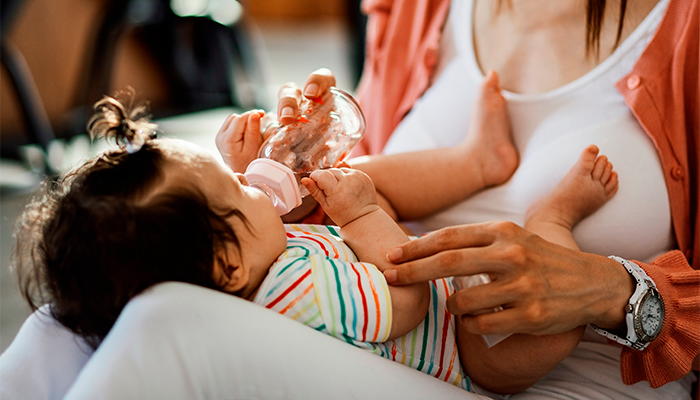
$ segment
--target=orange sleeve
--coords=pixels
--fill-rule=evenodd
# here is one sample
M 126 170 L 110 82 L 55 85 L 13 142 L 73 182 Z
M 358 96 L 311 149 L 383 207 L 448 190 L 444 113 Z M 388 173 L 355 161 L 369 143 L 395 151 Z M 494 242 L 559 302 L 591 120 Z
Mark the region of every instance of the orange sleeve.
M 663 255 L 650 264 L 644 264 L 636 261 L 656 284 L 665 304 L 664 324 L 660 335 L 643 352 L 623 346 L 621 357 L 621 373 L 624 384 L 630 385 L 642 381 L 648 381 L 651 387 L 656 388 L 670 382 L 681 378 L 690 372 L 693 360 L 700 350 L 700 271 L 692 269 L 682 252 L 673 251 Z
M 366 55 L 362 77 L 356 92 L 356 97 L 365 115 L 366 121 L 366 132 L 364 138 L 353 150 L 351 157 L 369 154 L 379 154 L 398 124 L 429 85 L 429 78 L 436 64 L 440 38 L 451 0 L 362 0 L 362 11 L 368 15 L 367 28 Z

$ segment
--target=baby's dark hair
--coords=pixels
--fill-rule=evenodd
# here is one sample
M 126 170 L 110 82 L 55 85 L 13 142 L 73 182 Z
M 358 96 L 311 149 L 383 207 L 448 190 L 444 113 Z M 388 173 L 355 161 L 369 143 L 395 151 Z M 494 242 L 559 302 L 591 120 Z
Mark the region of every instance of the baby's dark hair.
M 246 219 L 239 210 L 214 211 L 209 207 L 206 197 L 196 187 L 162 188 L 163 168 L 168 161 L 168 148 L 158 140 L 150 140 L 156 126 L 148 122 L 144 107 L 131 108 L 116 98 L 106 97 L 95 105 L 96 113 L 89 123 L 90 134 L 96 137 L 113 137 L 123 148 L 105 152 L 57 180 L 45 182 L 42 194 L 33 200 L 17 222 L 16 245 L 13 262 L 23 296 L 35 311 L 42 304 L 49 303 L 52 316 L 95 348 L 106 335 L 129 300 L 151 286 L 164 281 L 181 281 L 219 290 L 214 274 L 215 263 L 226 263 L 226 246 L 231 243 L 240 250 L 239 240 L 226 219 L 234 215 L 247 225 Z

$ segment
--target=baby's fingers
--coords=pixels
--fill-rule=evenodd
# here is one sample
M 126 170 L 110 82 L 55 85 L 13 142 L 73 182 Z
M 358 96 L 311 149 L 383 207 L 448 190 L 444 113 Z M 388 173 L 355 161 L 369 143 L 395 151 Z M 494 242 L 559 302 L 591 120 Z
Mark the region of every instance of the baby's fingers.
M 307 177 L 301 179 L 301 183 L 304 185 L 311 195 L 319 204 L 323 205 L 327 204 L 325 194 L 319 187 L 315 180 Z
M 230 114 L 225 120 L 216 136 L 215 141 L 217 147 L 220 152 L 225 158 L 231 155 L 231 153 L 235 151 L 235 145 L 242 140 L 243 131 L 237 132 L 234 128 L 238 126 L 237 121 L 241 119 L 241 116 L 237 114 Z
M 234 113 L 227 116 L 227 117 L 222 125 L 222 126 L 219 131 L 219 135 L 220 134 L 229 130 L 232 122 L 233 121 L 240 115 Z
M 257 151 L 261 144 L 261 119 L 264 115 L 264 111 L 256 110 L 255 112 L 251 112 L 248 118 L 245 130 L 244 137 L 244 146 L 248 148 L 253 149 L 252 151 Z
M 338 186 L 339 181 L 343 178 L 343 174 L 340 170 L 336 169 L 323 169 L 314 171 L 310 174 L 310 178 L 314 180 L 321 190 L 328 191 L 333 189 Z

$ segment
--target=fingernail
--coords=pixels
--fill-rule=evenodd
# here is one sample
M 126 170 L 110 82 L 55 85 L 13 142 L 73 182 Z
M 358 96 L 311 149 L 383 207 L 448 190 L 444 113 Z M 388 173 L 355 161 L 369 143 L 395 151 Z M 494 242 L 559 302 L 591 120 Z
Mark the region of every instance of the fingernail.
M 394 263 L 400 260 L 402 256 L 403 252 L 401 248 L 396 248 L 394 249 L 393 249 L 387 253 L 387 260 Z
M 285 106 L 281 111 L 281 118 L 288 117 L 294 117 L 293 111 L 292 107 L 289 106 Z
M 314 83 L 310 83 L 304 90 L 304 94 L 306 97 L 313 98 L 317 96 L 318 94 L 318 85 Z
M 394 269 L 390 269 L 383 272 L 386 280 L 389 284 L 393 283 L 397 281 L 397 271 Z

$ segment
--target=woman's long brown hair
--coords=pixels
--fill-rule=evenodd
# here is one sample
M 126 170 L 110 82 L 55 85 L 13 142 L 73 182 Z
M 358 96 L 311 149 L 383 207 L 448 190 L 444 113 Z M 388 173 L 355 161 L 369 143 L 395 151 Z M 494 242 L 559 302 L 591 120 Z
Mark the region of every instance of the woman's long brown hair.
M 586 8 L 586 55 L 594 53 L 597 59 L 600 51 L 600 36 L 606 5 L 606 0 L 588 0 Z M 618 46 L 621 40 L 624 21 L 624 17 L 626 12 L 627 0 L 620 0 L 619 18 L 617 32 L 614 47 Z
M 587 0 L 586 7 L 586 56 L 593 54 L 598 58 L 600 51 L 600 36 L 606 8 L 607 0 Z M 624 21 L 624 17 L 626 12 L 627 0 L 620 0 L 619 18 L 615 44 L 614 45 L 615 49 L 619 45 L 622 35 Z M 498 12 L 502 9 L 503 3 L 506 2 L 509 6 L 511 0 L 499 0 L 498 5 Z M 567 2 L 572 0 L 563 0 Z

